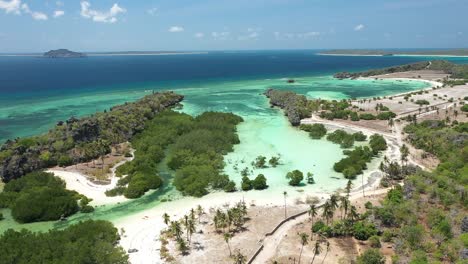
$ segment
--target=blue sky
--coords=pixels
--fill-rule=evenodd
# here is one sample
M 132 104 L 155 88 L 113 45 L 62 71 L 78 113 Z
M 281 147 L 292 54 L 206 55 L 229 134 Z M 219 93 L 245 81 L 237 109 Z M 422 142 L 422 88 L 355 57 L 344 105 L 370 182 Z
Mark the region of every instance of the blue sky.
M 358 48 L 447 48 L 468 47 L 468 24 L 465 20 L 468 9 L 468 0 L 397 0 L 393 1 L 373 0 L 173 0 L 59 0 L 0 0 L 0 52 L 40 52 L 57 48 L 67 48 L 79 51 L 165 50 L 218 50 L 283 49 Z

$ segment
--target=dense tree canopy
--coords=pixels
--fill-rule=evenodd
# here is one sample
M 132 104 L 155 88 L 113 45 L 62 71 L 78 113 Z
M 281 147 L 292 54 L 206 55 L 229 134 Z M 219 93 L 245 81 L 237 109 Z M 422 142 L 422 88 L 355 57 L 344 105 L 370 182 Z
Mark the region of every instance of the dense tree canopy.
M 12 216 L 18 221 L 22 223 L 41 221 L 57 220 L 75 213 L 79 210 L 85 208 L 88 212 L 93 208 L 87 205 L 90 200 L 76 192 L 65 189 L 65 182 L 50 173 L 42 172 L 33 172 L 22 177 L 11 181 L 6 184 L 3 192 L 0 193 L 0 207 L 9 207 L 12 211 Z M 79 207 L 77 200 L 81 200 Z
M 32 171 L 57 165 L 65 166 L 94 159 L 110 152 L 110 145 L 130 140 L 137 133 L 144 129 L 146 121 L 151 119 L 165 109 L 173 106 L 182 100 L 183 96 L 170 92 L 149 94 L 136 102 L 113 107 L 108 111 L 79 119 L 72 117 L 65 122 L 58 122 L 57 126 L 45 134 L 38 136 L 9 140 L 0 147 L 0 178 L 6 182 L 24 175 Z
M 209 112 L 204 113 L 194 118 L 189 115 L 171 111 L 167 111 L 160 114 L 146 124 L 146 129 L 132 140 L 132 145 L 136 150 L 134 160 L 118 167 L 117 174 L 123 177 L 119 180 L 117 188 L 108 192 L 108 195 L 116 195 L 122 193 L 129 198 L 138 198 L 150 189 L 155 189 L 161 186 L 162 180 L 158 175 L 158 165 L 165 159 L 169 168 L 175 171 L 174 186 L 185 195 L 200 196 L 207 194 L 209 188 L 232 190 L 234 186 L 229 181 L 228 176 L 221 173 L 224 166 L 223 155 L 231 151 L 234 144 L 238 144 L 239 140 L 236 131 L 236 125 L 243 120 L 234 114 Z
M 117 230 L 111 223 L 104 221 L 93 221 L 89 220 L 69 227 L 63 230 L 52 230 L 46 233 L 35 233 L 25 230 L 19 231 L 8 230 L 0 236 L 0 248 L 2 248 L 0 263 L 15 263 L 19 264 L 42 263 L 53 264 L 74 263 L 79 264 L 83 263 L 94 264 L 128 264 L 128 257 L 122 248 L 117 245 L 119 238 Z

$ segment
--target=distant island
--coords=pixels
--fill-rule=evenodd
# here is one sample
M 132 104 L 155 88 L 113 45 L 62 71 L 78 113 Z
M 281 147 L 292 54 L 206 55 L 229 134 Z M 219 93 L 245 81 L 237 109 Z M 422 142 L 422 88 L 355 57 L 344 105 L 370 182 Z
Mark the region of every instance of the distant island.
M 51 50 L 43 54 L 44 57 L 51 58 L 79 58 L 86 57 L 86 54 L 77 52 L 74 52 L 67 49 L 58 49 L 56 50 Z
M 339 55 L 362 56 L 390 56 L 397 55 L 420 56 L 468 56 L 468 49 L 443 49 L 437 50 L 439 49 L 433 50 L 377 50 L 355 49 L 338 49 L 334 50 L 329 50 L 318 53 L 321 55 Z

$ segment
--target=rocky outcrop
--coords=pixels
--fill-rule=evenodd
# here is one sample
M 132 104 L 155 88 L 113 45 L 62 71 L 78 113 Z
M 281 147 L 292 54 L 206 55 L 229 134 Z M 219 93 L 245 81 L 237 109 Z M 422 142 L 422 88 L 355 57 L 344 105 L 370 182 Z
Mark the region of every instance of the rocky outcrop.
M 136 134 L 144 129 L 146 122 L 162 111 L 176 105 L 183 100 L 183 96 L 170 92 L 151 94 L 133 103 L 128 103 L 114 107 L 109 111 L 78 119 L 73 117 L 64 122 L 58 122 L 56 126 L 47 133 L 43 135 L 26 138 L 19 138 L 5 142 L 0 148 L 0 177 L 5 183 L 33 171 L 57 165 L 68 165 L 93 159 L 110 152 L 110 145 L 121 143 L 129 140 Z
M 285 114 L 288 118 L 289 122 L 294 126 L 299 126 L 302 118 L 310 117 L 311 113 L 307 106 L 307 98 L 303 95 L 299 95 L 293 92 L 289 91 L 285 91 L 269 89 L 264 93 L 269 99 L 271 105 L 283 109 Z

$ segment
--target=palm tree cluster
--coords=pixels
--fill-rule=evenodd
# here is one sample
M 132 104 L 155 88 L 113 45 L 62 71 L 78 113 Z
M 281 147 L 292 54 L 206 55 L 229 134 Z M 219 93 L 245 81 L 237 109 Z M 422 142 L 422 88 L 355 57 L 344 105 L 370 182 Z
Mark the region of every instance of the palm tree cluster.
M 242 230 L 244 224 L 246 220 L 247 212 L 247 208 L 245 202 L 239 202 L 233 208 L 228 208 L 225 212 L 220 209 L 217 209 L 215 214 L 213 218 L 214 225 L 217 232 L 220 232 L 220 229 L 222 229 L 222 232 L 225 233 L 227 227 L 227 232 L 236 231 Z M 234 230 L 230 230 L 233 225 L 235 228 Z
M 391 161 L 385 156 L 383 160 L 379 166 L 379 169 L 384 173 L 384 177 L 381 181 L 381 185 L 385 187 L 395 185 L 395 182 L 401 181 L 408 175 L 415 173 L 419 168 L 408 163 L 409 149 L 405 144 L 400 148 L 401 156 L 401 164 L 395 161 Z
M 184 215 L 184 217 L 177 221 L 171 221 L 170 216 L 166 213 L 163 214 L 163 222 L 168 226 L 168 230 L 170 234 L 174 237 L 179 249 L 182 253 L 186 253 L 189 249 L 189 245 L 191 244 L 192 236 L 196 231 L 196 219 L 198 215 L 198 222 L 200 223 L 201 216 L 204 214 L 203 208 L 199 205 L 196 210 L 192 208 L 188 215 Z M 184 230 L 185 232 L 185 238 L 184 235 Z
M 311 205 L 308 213 L 311 218 L 311 236 L 313 237 L 315 232 L 317 232 L 319 236 L 330 236 L 329 232 L 338 235 L 348 235 L 352 234 L 353 224 L 361 218 L 355 206 L 351 205 L 349 198 L 350 191 L 353 184 L 349 181 L 346 188 L 346 195 L 342 196 L 338 194 L 331 195 L 329 199 L 322 205 L 321 221 L 325 221 L 325 223 L 321 222 L 314 222 L 314 217 L 318 216 L 318 210 L 315 205 Z M 334 227 L 340 230 L 331 230 L 329 229 L 323 230 L 319 228 L 322 224 L 328 226 L 334 218 L 338 209 L 340 214 L 338 223 L 334 223 Z M 319 227 L 317 227 L 318 223 Z

